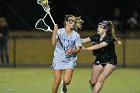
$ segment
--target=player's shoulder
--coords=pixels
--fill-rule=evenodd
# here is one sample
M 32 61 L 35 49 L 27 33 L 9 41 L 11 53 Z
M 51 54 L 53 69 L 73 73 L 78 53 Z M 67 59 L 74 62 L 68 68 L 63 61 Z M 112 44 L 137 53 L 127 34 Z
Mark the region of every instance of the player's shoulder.
M 115 39 L 111 36 L 110 35 L 106 35 L 103 40 L 104 41 L 108 43 L 112 43 L 110 42 L 114 43 Z
M 62 33 L 61 34 L 65 32 L 65 28 L 59 28 L 58 31 L 58 33 Z
M 100 37 L 100 35 L 98 34 L 94 34 L 93 37 Z
M 74 30 L 73 29 L 73 33 L 76 35 L 79 35 L 79 33 Z
M 99 34 L 96 34 L 89 36 L 89 38 L 99 38 L 100 37 Z
M 106 35 L 105 38 L 106 39 L 114 40 L 113 36 L 110 35 Z
M 65 31 L 65 28 L 59 28 L 58 31 L 62 31 L 61 32 Z

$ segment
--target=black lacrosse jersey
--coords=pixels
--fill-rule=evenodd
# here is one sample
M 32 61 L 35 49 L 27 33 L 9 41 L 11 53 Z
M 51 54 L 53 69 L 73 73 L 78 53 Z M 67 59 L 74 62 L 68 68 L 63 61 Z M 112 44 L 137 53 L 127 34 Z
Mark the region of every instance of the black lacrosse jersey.
M 101 63 L 107 63 L 108 62 L 115 65 L 117 64 L 117 57 L 115 51 L 115 46 L 114 41 L 115 41 L 113 37 L 110 35 L 106 35 L 100 42 L 100 35 L 99 34 L 95 34 L 95 35 L 89 37 L 91 40 L 93 44 L 94 45 L 98 44 L 102 42 L 106 42 L 108 45 L 107 46 L 97 50 L 93 50 L 93 55 L 97 57 L 96 58 L 95 62 L 98 61 Z

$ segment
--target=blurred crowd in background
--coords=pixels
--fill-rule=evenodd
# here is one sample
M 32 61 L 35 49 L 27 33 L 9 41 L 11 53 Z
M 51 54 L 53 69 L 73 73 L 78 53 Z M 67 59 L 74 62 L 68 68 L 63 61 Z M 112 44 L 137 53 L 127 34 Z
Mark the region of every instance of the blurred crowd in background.
M 136 30 L 134 31 L 140 30 L 140 17 L 139 12 L 134 10 L 132 13 L 130 13 L 129 17 L 125 19 L 122 19 L 123 14 L 122 16 L 121 11 L 119 8 L 115 8 L 113 14 L 112 20 L 117 30 L 125 29 L 128 30 Z
M 0 60 L 2 64 L 2 66 L 9 66 L 10 62 L 9 61 L 9 54 L 8 47 L 8 43 L 9 33 L 8 35 L 9 31 L 9 27 L 7 21 L 7 19 L 3 17 L 0 17 Z

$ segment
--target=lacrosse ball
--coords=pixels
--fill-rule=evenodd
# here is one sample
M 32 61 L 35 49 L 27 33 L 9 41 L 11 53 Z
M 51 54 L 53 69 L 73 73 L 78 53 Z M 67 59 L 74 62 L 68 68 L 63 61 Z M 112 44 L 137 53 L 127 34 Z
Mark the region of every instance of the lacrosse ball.
M 43 0 L 43 2 L 42 0 L 43 4 L 47 4 L 47 0 Z

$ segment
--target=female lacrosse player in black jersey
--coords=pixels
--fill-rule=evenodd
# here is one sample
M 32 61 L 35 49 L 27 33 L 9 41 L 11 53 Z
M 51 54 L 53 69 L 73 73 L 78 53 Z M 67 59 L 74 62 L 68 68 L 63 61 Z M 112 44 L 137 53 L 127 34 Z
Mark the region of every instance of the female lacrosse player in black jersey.
M 114 26 L 111 21 L 101 21 L 103 22 L 99 23 L 97 30 L 97 34 L 94 35 L 84 39 L 82 39 L 82 43 L 91 42 L 89 41 L 93 42 L 93 46 L 87 47 L 88 48 L 83 47 L 82 50 L 86 51 L 87 50 L 93 50 L 93 55 L 96 56 L 95 63 L 94 61 L 93 66 L 90 80 L 89 81 L 92 92 L 93 93 L 100 93 L 98 92 L 102 89 L 104 82 L 109 75 L 113 72 L 115 68 L 117 63 L 117 59 L 115 51 L 115 46 L 114 42 L 119 43 L 117 44 L 121 44 L 121 42 L 116 38 L 115 33 Z

